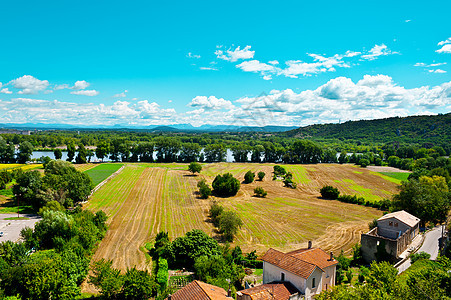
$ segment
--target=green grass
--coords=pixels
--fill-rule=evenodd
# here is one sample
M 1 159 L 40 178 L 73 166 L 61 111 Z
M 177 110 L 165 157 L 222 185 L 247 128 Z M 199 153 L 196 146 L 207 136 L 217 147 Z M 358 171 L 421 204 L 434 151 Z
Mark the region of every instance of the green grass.
M 11 188 L 6 188 L 8 189 L 0 190 L 0 195 L 7 197 L 13 197 L 13 192 Z
M 84 172 L 86 174 L 92 179 L 94 186 L 96 186 L 111 175 L 112 174 L 118 170 L 124 164 L 106 163 L 105 164 L 101 164 L 95 167 Z
M 17 206 L 13 206 L 15 205 L 11 202 L 7 202 L 0 205 L 0 213 L 17 213 Z M 35 213 L 31 206 L 20 206 L 19 211 L 20 214 L 30 214 Z
M 358 196 L 365 198 L 365 200 L 372 202 L 376 202 L 382 199 L 380 196 L 375 195 L 372 193 L 372 189 L 366 188 L 362 186 L 356 184 L 354 180 L 350 179 L 343 179 L 342 181 L 347 183 L 350 184 L 347 188 L 352 190 L 356 192 L 355 194 Z
M 309 177 L 308 176 L 307 171 L 305 167 L 301 165 L 286 165 L 286 169 L 287 171 L 292 173 L 293 175 L 293 181 L 298 184 L 301 184 L 308 183 L 311 181 Z
M 29 220 L 29 218 L 25 217 L 11 217 L 7 218 L 4 218 L 4 220 Z
M 379 172 L 382 174 L 386 176 L 388 176 L 397 179 L 401 181 L 407 181 L 410 174 L 411 173 L 401 172 Z
M 253 273 L 254 275 L 259 276 L 263 275 L 263 269 L 255 269 L 255 271 Z

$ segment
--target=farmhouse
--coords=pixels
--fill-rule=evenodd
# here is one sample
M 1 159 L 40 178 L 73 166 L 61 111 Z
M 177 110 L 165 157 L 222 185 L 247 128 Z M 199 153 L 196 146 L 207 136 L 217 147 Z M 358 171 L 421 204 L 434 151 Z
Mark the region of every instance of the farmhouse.
M 234 300 L 231 296 L 231 292 L 227 292 L 222 288 L 202 282 L 202 281 L 195 280 L 190 283 L 184 287 L 173 294 L 168 296 L 167 300 Z
M 400 254 L 405 251 L 410 243 L 419 232 L 419 225 L 420 219 L 403 210 L 387 214 L 377 220 L 377 227 L 374 228 L 367 233 L 361 235 L 362 255 L 366 262 L 370 262 L 376 260 L 377 248 L 385 244 L 385 250 L 394 260 L 399 257 Z
M 261 259 L 263 262 L 263 285 L 259 287 L 244 290 L 237 293 L 237 299 L 241 300 L 260 299 L 280 299 L 292 300 L 303 299 L 310 300 L 314 295 L 319 293 L 323 290 L 326 290 L 335 285 L 335 275 L 337 262 L 333 257 L 332 253 L 328 254 L 320 248 L 313 248 L 310 241 L 308 248 L 301 249 L 286 253 L 281 252 L 274 249 L 269 249 Z M 275 294 L 280 295 L 275 298 Z

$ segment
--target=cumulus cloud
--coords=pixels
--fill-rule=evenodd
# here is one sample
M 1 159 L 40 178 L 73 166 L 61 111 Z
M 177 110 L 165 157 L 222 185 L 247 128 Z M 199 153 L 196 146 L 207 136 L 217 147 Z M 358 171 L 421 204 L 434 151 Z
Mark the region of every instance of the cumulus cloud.
M 23 76 L 18 78 L 11 81 L 10 82 L 14 88 L 19 89 L 19 94 L 36 94 L 40 91 L 44 90 L 49 86 L 49 82 L 46 80 L 40 80 L 30 75 L 25 75 Z
M 119 93 L 114 95 L 113 97 L 118 98 L 125 98 L 126 96 L 126 92 L 127 94 L 128 90 L 123 91 L 125 92 Z
M 390 76 L 380 74 L 378 75 L 366 75 L 356 81 L 346 77 L 336 77 L 315 88 L 296 92 L 291 89 L 273 90 L 268 94 L 234 99 L 234 102 L 213 96 L 195 96 L 189 104 L 188 112 L 180 112 L 162 107 L 157 103 L 149 100 L 134 101 L 117 101 L 111 104 L 78 103 L 24 98 L 14 98 L 8 101 L 0 101 L 0 118 L 3 122 L 10 123 L 30 122 L 102 125 L 127 124 L 147 125 L 152 124 L 167 125 L 177 123 L 190 123 L 194 125 L 211 124 L 252 125 L 292 125 L 301 126 L 320 123 L 327 123 L 350 120 L 369 119 L 422 114 L 433 114 L 450 112 L 451 106 L 451 81 L 435 86 L 423 86 L 415 88 L 406 88 L 396 83 Z
M 438 53 L 451 53 L 451 37 L 447 39 L 438 43 L 438 46 L 443 46 L 439 49 L 435 51 Z
M 448 64 L 446 62 L 440 63 L 434 63 L 428 64 L 420 62 L 413 65 L 416 67 L 434 67 L 444 65 Z
M 73 87 L 72 88 L 72 89 L 77 90 L 82 90 L 87 88 L 88 86 L 89 88 L 90 83 L 89 83 L 84 80 L 80 80 L 82 81 L 76 81 Z
M 90 96 L 96 96 L 100 93 L 98 91 L 94 90 L 74 90 L 76 91 L 72 91 L 71 94 L 79 95 Z
M 240 49 L 240 45 L 234 50 L 229 50 L 231 49 L 224 51 L 219 49 L 215 51 L 216 57 L 227 61 L 234 62 L 241 59 L 243 60 L 247 59 L 251 59 L 254 57 L 255 51 L 250 50 L 251 46 L 247 45 L 244 49 Z
M 196 96 L 196 97 L 192 99 L 190 103 L 188 105 L 192 107 L 197 107 L 205 109 L 212 109 L 216 110 L 223 109 L 232 109 L 234 106 L 231 102 L 222 98 L 217 98 L 214 96 L 208 96 L 210 97 L 202 96 Z
M 71 87 L 67 84 L 58 84 L 60 85 L 55 85 L 54 90 L 57 90 L 68 89 Z
M 441 69 L 437 69 L 433 70 L 432 69 L 427 71 L 430 73 L 443 73 L 441 74 L 446 73 L 448 73 L 446 71 Z
M 11 92 L 8 88 L 4 88 L 0 90 L 0 93 L 5 94 L 12 94 L 12 90 Z M 0 86 L 1 88 L 1 83 Z
M 392 54 L 396 54 L 398 52 L 393 52 L 390 50 L 388 48 L 385 44 L 377 45 L 377 44 L 370 50 L 369 50 L 367 54 L 361 55 L 361 59 L 362 58 L 366 60 L 374 60 L 380 56 L 384 56 Z
M 256 51 L 250 51 L 251 46 L 246 46 L 243 50 L 238 47 L 234 51 L 228 50 L 225 52 L 221 50 L 222 46 L 218 46 L 219 50 L 214 51 L 218 58 L 228 61 L 234 62 L 240 59 L 245 60 L 235 66 L 245 72 L 259 73 L 264 80 L 269 80 L 276 76 L 283 76 L 293 78 L 297 78 L 300 76 L 313 76 L 311 75 L 327 72 L 335 72 L 337 68 L 349 68 L 353 65 L 348 61 L 355 57 L 359 57 L 363 60 L 374 60 L 381 56 L 399 53 L 390 50 L 384 43 L 380 45 L 376 45 L 368 51 L 363 53 L 358 51 L 353 51 L 349 50 L 342 54 L 335 54 L 331 56 L 321 55 L 323 54 L 306 53 L 314 62 L 310 62 L 298 59 L 285 61 L 285 65 L 280 65 L 278 60 L 271 60 L 266 63 L 256 59 L 253 59 Z

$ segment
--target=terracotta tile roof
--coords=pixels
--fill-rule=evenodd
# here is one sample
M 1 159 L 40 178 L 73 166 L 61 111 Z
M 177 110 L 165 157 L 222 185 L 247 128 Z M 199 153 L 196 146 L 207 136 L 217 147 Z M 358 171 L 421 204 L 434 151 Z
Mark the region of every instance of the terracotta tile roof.
M 322 269 L 338 264 L 338 261 L 334 259 L 330 260 L 330 254 L 327 253 L 323 250 L 319 248 L 313 248 L 309 249 L 301 249 L 297 250 L 287 253 L 287 254 L 316 265 L 317 266 Z
M 233 298 L 227 297 L 227 292 L 223 289 L 219 287 L 212 285 L 196 280 L 190 283 L 183 288 L 179 290 L 172 295 L 171 300 L 230 300 Z
M 314 264 L 285 253 L 278 251 L 274 249 L 270 248 L 264 255 L 261 259 L 262 260 L 278 267 L 284 270 L 288 271 L 301 277 L 307 279 L 311 274 L 317 266 Z
M 287 282 L 279 282 L 281 283 L 273 282 L 275 283 L 270 283 L 239 291 L 239 293 L 250 296 L 251 300 L 288 300 L 290 296 L 296 293 L 300 293 L 291 283 Z
M 403 210 L 402 211 L 392 212 L 394 213 L 389 213 L 385 215 L 378 219 L 378 220 L 382 220 L 391 218 L 395 218 L 402 222 L 411 227 L 413 227 L 420 222 L 420 219 Z

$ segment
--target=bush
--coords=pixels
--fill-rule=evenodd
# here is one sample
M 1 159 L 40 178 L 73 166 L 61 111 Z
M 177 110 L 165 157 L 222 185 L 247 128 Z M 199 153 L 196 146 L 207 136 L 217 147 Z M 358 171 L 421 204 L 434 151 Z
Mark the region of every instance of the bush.
M 210 207 L 209 215 L 215 227 L 218 227 L 219 225 L 219 219 L 220 215 L 224 212 L 224 208 L 215 201 L 214 203 L 213 201 Z
M 283 166 L 276 165 L 273 167 L 274 171 L 274 175 L 277 176 L 282 176 L 286 174 L 287 173 L 285 169 L 285 168 L 281 167 Z
M 324 186 L 320 191 L 322 197 L 326 199 L 334 200 L 338 198 L 340 193 L 338 189 L 331 186 Z
M 201 198 L 206 199 L 211 195 L 212 191 L 211 189 L 206 182 L 205 179 L 203 179 L 199 181 L 197 185 L 199 187 L 199 191 Z
M 248 184 L 253 182 L 255 177 L 255 173 L 251 172 L 253 171 L 250 171 L 246 172 L 246 173 L 244 177 L 244 181 L 247 185 Z
M 265 173 L 263 171 L 259 171 L 261 172 L 258 172 L 258 177 L 261 182 L 265 176 Z
M 371 230 L 377 227 L 378 223 L 377 219 L 373 219 L 373 221 L 369 222 L 368 227 L 369 225 L 369 230 Z
M 411 260 L 411 264 L 412 264 L 421 259 L 430 259 L 431 255 L 425 252 L 421 252 L 417 253 L 411 253 L 409 256 Z
M 200 165 L 198 162 L 191 162 L 188 168 L 188 170 L 194 174 L 195 173 L 200 173 L 202 169 L 201 163 Z
M 160 258 L 159 257 L 158 264 L 158 271 L 156 276 L 156 280 L 160 287 L 160 290 L 164 290 L 167 286 L 168 280 L 168 263 L 166 259 Z
M 359 165 L 363 168 L 365 168 L 369 166 L 370 165 L 370 161 L 368 159 L 364 158 L 363 157 L 360 161 L 359 159 Z
M 256 187 L 254 190 L 254 194 L 258 197 L 264 197 L 268 194 L 267 193 L 262 187 Z
M 243 224 L 243 223 L 241 219 L 236 212 L 232 211 L 225 211 L 220 215 L 219 220 L 219 225 L 218 227 L 221 233 L 223 233 L 226 240 L 227 241 L 231 242 L 238 231 L 238 230 Z
M 212 184 L 214 193 L 219 196 L 226 197 L 232 196 L 236 195 L 240 188 L 240 182 L 229 173 L 227 173 L 223 175 L 217 175 Z

